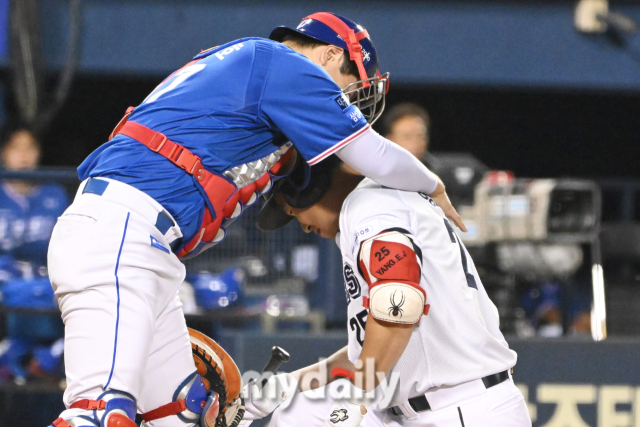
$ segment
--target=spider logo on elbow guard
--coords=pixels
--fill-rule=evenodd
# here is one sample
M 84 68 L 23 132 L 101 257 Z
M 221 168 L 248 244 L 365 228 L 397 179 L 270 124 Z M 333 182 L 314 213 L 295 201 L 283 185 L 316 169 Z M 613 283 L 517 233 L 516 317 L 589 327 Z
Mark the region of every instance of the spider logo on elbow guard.
M 388 311 L 388 315 L 392 315 L 397 318 L 398 314 L 401 318 L 403 314 L 403 310 L 401 307 L 404 305 L 405 301 L 405 297 L 403 292 L 401 292 L 401 298 L 399 302 L 396 302 L 395 299 L 396 293 L 399 291 L 394 291 L 392 295 L 391 293 L 390 300 L 391 306 Z

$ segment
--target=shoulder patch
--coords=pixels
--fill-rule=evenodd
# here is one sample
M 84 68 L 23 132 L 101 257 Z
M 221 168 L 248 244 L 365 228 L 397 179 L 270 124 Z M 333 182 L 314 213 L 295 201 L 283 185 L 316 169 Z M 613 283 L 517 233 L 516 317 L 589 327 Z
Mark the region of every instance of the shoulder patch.
M 359 240 L 366 238 L 374 233 L 374 226 L 372 225 L 366 225 L 356 231 L 356 238 Z
M 333 99 L 336 104 L 340 107 L 343 112 L 351 105 L 350 101 L 347 95 L 343 93 L 340 94 Z
M 344 263 L 343 270 L 345 288 L 347 303 L 348 304 L 353 300 L 359 298 L 361 295 L 361 286 L 352 268 L 348 263 Z
M 358 108 L 354 106 L 350 107 L 348 111 L 347 110 L 349 116 L 352 127 L 354 127 L 361 122 L 364 118 L 364 117 Z

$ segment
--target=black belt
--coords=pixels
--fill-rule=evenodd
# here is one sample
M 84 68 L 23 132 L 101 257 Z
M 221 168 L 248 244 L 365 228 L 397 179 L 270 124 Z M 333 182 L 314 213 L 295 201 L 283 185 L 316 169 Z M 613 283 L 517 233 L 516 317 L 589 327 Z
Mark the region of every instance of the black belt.
M 509 379 L 508 370 L 499 373 L 486 376 L 481 379 L 485 387 L 488 389 Z M 420 412 L 432 409 L 425 395 L 421 395 L 408 400 L 409 404 L 414 411 Z M 393 407 L 389 408 L 390 412 L 395 415 L 404 415 L 402 411 L 397 405 Z
M 82 193 L 88 193 L 97 195 L 102 196 L 110 183 L 106 180 L 94 178 L 89 178 L 84 188 Z M 159 230 L 162 235 L 165 235 L 169 229 L 175 225 L 173 221 L 169 215 L 165 211 L 159 212 L 156 220 L 155 227 Z

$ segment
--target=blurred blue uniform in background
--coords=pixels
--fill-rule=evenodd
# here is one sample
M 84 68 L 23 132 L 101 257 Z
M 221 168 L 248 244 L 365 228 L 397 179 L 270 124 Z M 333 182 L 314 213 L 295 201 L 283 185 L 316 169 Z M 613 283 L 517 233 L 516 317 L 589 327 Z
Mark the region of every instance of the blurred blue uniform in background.
M 67 193 L 60 185 L 50 183 L 41 185 L 21 180 L 5 180 L 0 182 L 0 290 L 3 305 L 8 308 L 45 309 L 56 309 L 53 291 L 46 270 L 48 244 L 56 221 L 69 204 Z M 29 376 L 28 371 L 41 373 L 54 371 L 60 366 L 61 346 L 57 345 L 58 350 L 51 352 L 52 344 L 63 336 L 63 327 L 59 315 L 37 315 L 8 313 L 6 317 L 6 339 L 0 343 L 0 377 L 13 377 L 19 382 Z M 3 143 L 1 153 L 4 166 L 8 171 L 27 171 L 36 168 L 40 154 L 40 148 L 35 137 L 27 128 L 16 128 Z M 38 367 L 33 370 L 27 366 Z
M 1 183 L 0 188 L 0 253 L 4 254 L 0 277 L 3 283 L 0 288 L 3 298 L 3 304 L 8 307 L 55 309 L 56 305 L 50 282 L 46 276 L 47 248 L 52 231 L 57 219 L 69 204 L 67 193 L 61 186 L 54 184 L 47 184 L 35 187 L 29 195 L 23 195 L 15 191 L 6 183 Z M 58 315 L 52 316 L 25 314 L 6 314 L 6 338 L 4 348 L 0 353 L 0 367 L 4 367 L 12 377 L 25 379 L 28 375 L 24 360 L 30 355 L 34 357 L 32 366 L 39 365 L 39 371 L 52 372 L 59 368 L 62 351 L 57 351 L 53 357 L 49 345 L 63 336 L 63 325 Z M 41 364 L 39 359 L 44 356 L 47 363 Z
M 46 265 L 48 243 L 54 226 L 58 218 L 70 203 L 66 192 L 61 186 L 54 184 L 47 184 L 36 187 L 31 194 L 26 196 L 16 192 L 7 184 L 3 183 L 0 187 L 0 253 L 11 255 L 17 260 L 30 262 L 34 268 Z

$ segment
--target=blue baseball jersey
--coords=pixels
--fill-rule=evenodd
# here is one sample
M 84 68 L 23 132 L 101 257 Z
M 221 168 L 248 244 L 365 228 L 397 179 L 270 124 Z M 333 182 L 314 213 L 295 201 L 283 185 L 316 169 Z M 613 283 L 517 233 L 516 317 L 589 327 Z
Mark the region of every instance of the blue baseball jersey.
M 129 119 L 164 134 L 171 140 L 186 147 L 201 158 L 204 166 L 212 172 L 220 174 L 234 167 L 266 157 L 290 140 L 310 165 L 319 162 L 352 140 L 369 126 L 358 108 L 350 103 L 339 87 L 322 68 L 285 45 L 268 39 L 246 37 L 198 54 L 192 62 L 168 77 L 134 110 Z M 78 169 L 81 180 L 91 177 L 107 177 L 127 183 L 151 196 L 168 210 L 180 225 L 184 236 L 183 243 L 188 242 L 200 228 L 207 199 L 193 177 L 142 144 L 124 135 L 118 135 L 91 154 Z
M 58 218 L 69 205 L 67 193 L 60 185 L 50 184 L 38 186 L 30 195 L 26 196 L 17 193 L 8 184 L 4 183 L 0 187 L 0 254 L 9 254 L 17 259 L 30 262 L 37 266 L 46 265 L 48 245 L 53 228 Z

